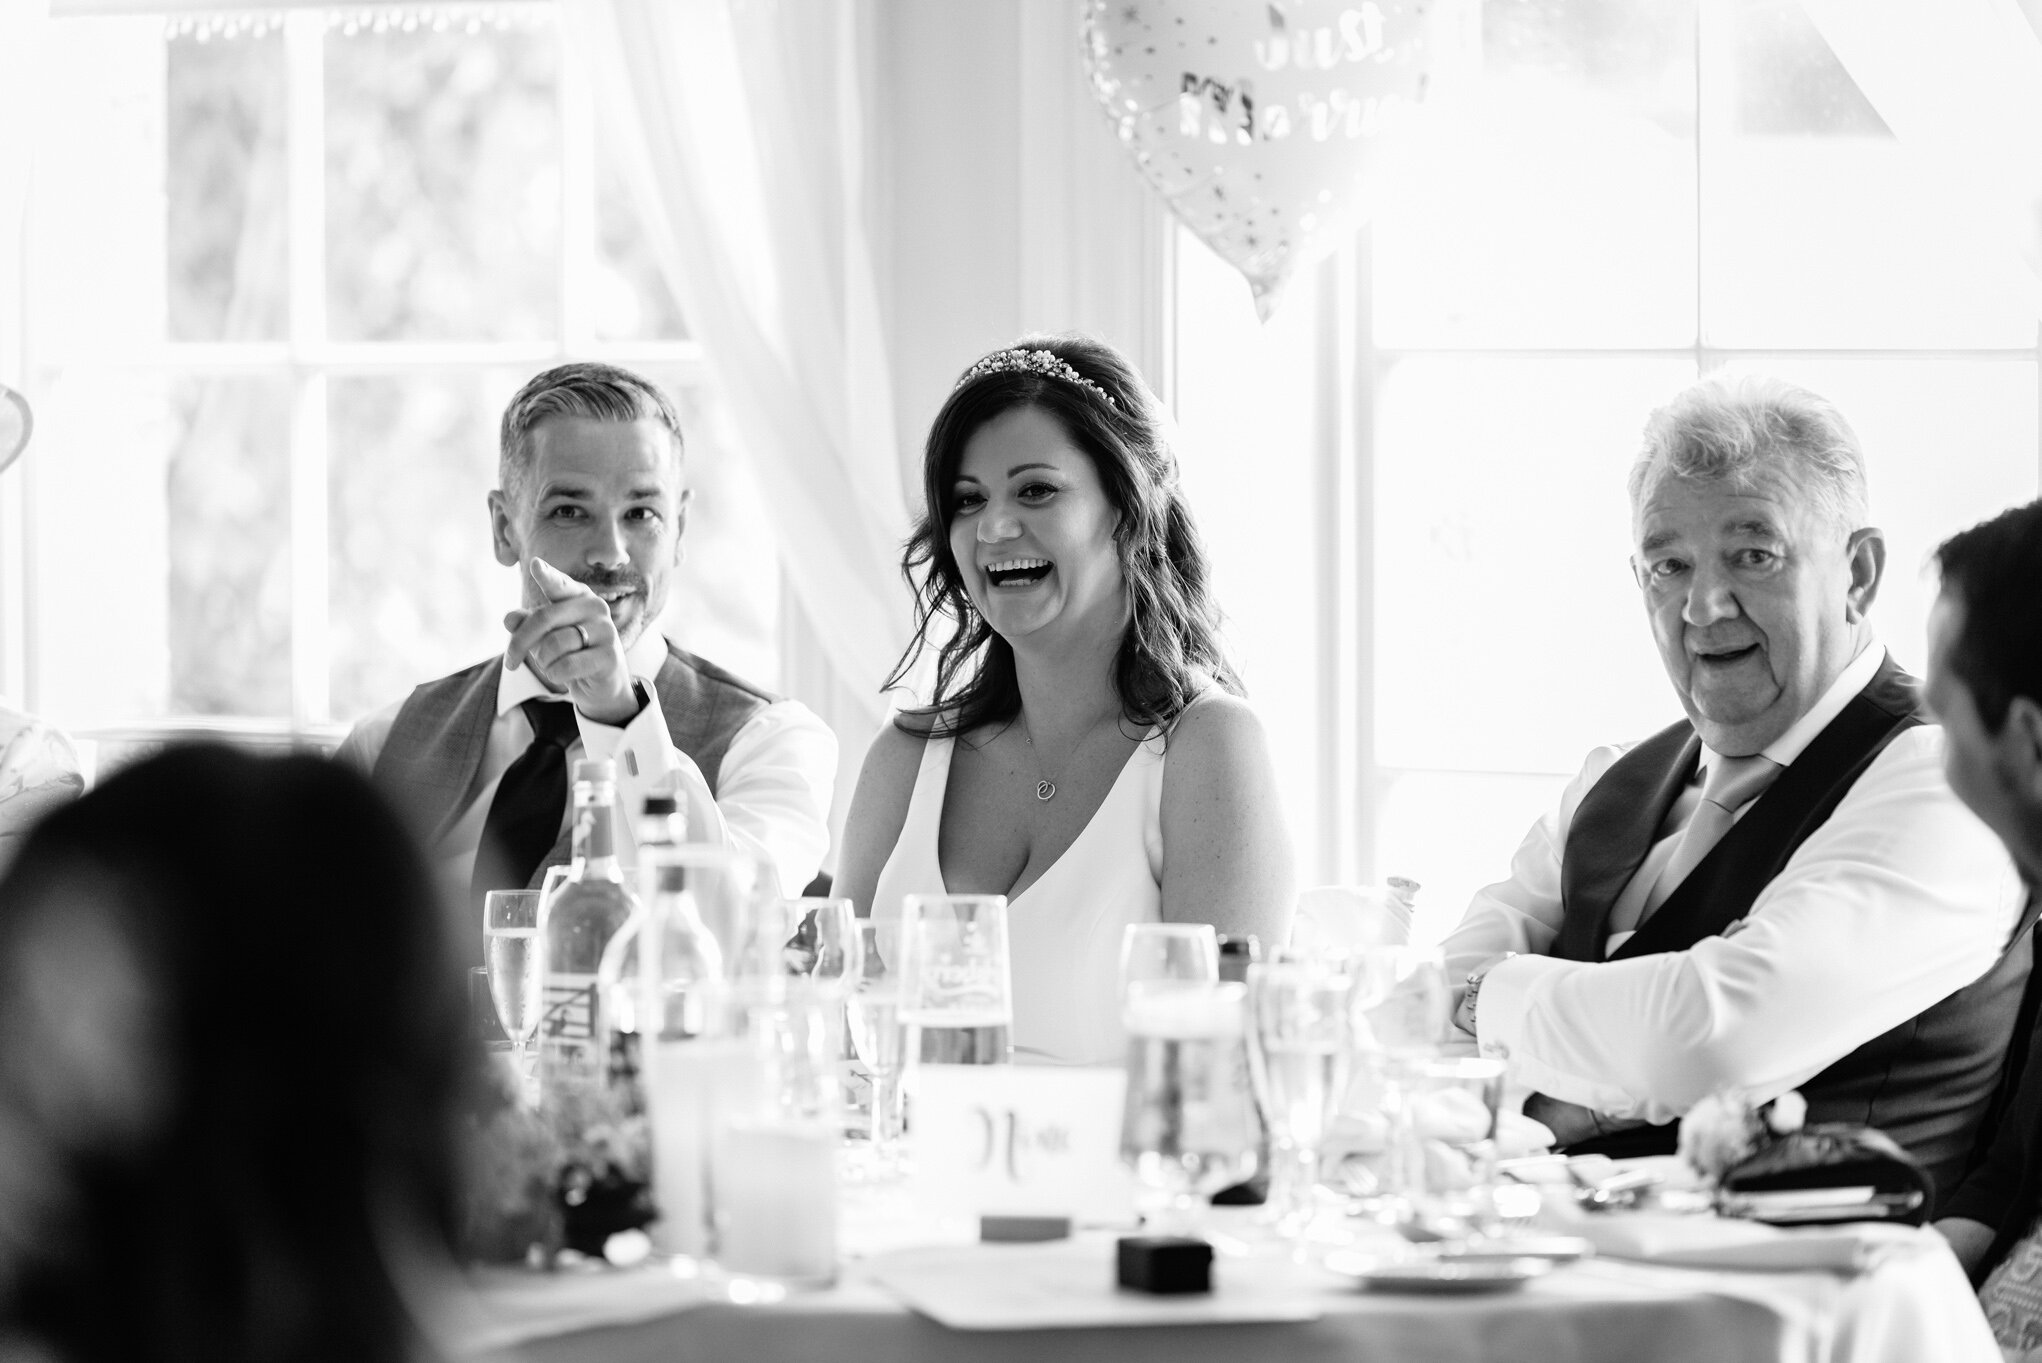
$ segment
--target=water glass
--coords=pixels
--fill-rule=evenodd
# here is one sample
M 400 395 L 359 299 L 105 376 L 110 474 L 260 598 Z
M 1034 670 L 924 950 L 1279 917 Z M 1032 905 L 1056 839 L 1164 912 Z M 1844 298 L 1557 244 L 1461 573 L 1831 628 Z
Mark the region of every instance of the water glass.
M 1120 957 L 1119 979 L 1123 1001 L 1135 986 L 1157 982 L 1205 984 L 1218 981 L 1219 959 L 1217 935 L 1210 924 L 1166 923 L 1128 924 L 1123 933 Z
M 1497 1134 L 1505 1068 L 1504 1062 L 1480 1057 L 1420 1061 L 1406 1078 L 1406 1098 L 1399 1124 L 1399 1181 L 1408 1209 L 1402 1219 L 1428 1237 L 1461 1238 L 1494 1234 L 1498 1224 L 1495 1203 Z
M 900 1083 L 904 1057 L 905 1029 L 901 1019 L 905 981 L 901 965 L 902 924 L 898 919 L 878 921 L 861 920 L 856 924 L 860 966 L 845 1005 L 852 1045 L 870 1080 L 870 1140 L 875 1172 L 884 1173 L 897 1169 L 903 1125 Z
M 1355 976 L 1356 1064 L 1327 1153 L 1337 1164 L 1338 1182 L 1365 1199 L 1398 1196 L 1396 1163 L 1392 1156 L 1393 1137 L 1415 1067 L 1439 1056 L 1450 1028 L 1450 998 L 1442 955 L 1437 949 L 1402 946 L 1362 947 L 1346 954 L 1347 969 Z
M 1248 1176 L 1254 1169 L 1258 1134 L 1244 1043 L 1246 986 L 1238 983 L 1180 982 L 1168 990 L 1133 990 L 1126 1000 L 1122 1017 L 1127 1035 L 1127 1081 L 1120 1154 L 1142 1188 L 1144 1218 L 1151 1235 L 1193 1234 L 1199 1200 Z
M 530 1085 L 529 1055 L 542 1018 L 545 966 L 543 944 L 538 930 L 542 891 L 520 889 L 487 891 L 483 908 L 484 924 L 485 968 L 497 1015 L 512 1044 L 514 1061 L 521 1085 Z
M 1355 1048 L 1354 976 L 1334 963 L 1288 961 L 1251 966 L 1248 973 L 1249 1052 L 1255 1089 L 1272 1142 L 1272 1182 L 1267 1214 L 1288 1230 L 1302 1236 L 1315 1220 L 1321 1155 L 1350 1080 Z
M 908 1030 L 909 1063 L 986 1064 L 1008 1062 L 1011 1048 L 1012 998 L 1005 897 L 996 895 L 904 895 L 902 921 L 905 984 L 901 1017 Z

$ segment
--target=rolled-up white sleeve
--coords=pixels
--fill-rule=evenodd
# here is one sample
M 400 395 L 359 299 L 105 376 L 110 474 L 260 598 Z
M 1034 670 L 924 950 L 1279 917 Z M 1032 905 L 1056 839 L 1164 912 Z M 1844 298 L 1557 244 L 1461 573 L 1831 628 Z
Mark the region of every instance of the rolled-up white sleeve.
M 1507 1058 L 1514 1079 L 1537 1091 L 1615 1116 L 1667 1122 L 1713 1091 L 1738 1087 L 1760 1101 L 1797 1086 L 1853 1049 L 1923 1011 L 1985 973 L 2007 944 L 2022 902 L 2019 880 L 1999 841 L 1951 794 L 1941 771 L 1941 729 L 1924 725 L 1897 735 L 1755 901 L 1735 932 L 1705 939 L 1686 951 L 1590 964 L 1528 954 L 1498 965 L 1484 977 L 1476 1022 L 1482 1051 Z M 1534 953 L 1549 945 L 1559 920 L 1541 898 L 1520 916 L 1550 931 L 1541 943 L 1529 925 L 1520 934 Z M 1486 910 L 1480 898 L 1468 917 L 1496 938 L 1516 907 L 1504 896 Z M 1564 820 L 1551 829 L 1554 905 Z M 1543 844 L 1533 870 L 1545 872 Z
M 812 880 L 829 848 L 828 817 L 838 758 L 837 737 L 819 717 L 800 702 L 782 701 L 766 706 L 735 733 L 719 765 L 717 791 L 713 796 L 697 764 L 673 746 L 655 705 L 649 705 L 625 730 L 610 730 L 633 755 L 632 763 L 619 761 L 619 798 L 669 785 L 685 801 L 689 841 L 717 843 L 754 852 L 772 864 L 783 894 L 796 895 Z M 584 745 L 594 751 L 589 725 L 583 722 Z M 638 776 L 626 776 L 627 767 L 636 765 Z

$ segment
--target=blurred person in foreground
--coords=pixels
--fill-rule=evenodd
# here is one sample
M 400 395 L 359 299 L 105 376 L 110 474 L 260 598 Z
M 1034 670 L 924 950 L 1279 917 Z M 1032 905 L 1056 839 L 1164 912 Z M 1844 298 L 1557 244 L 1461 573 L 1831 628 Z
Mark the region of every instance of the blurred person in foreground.
M 1599 748 L 1517 850 L 1509 879 L 1481 891 L 1444 947 L 1460 992 L 1454 1022 L 1534 1093 L 1525 1106 L 1566 1148 L 1622 1155 L 1672 1152 L 1678 1118 L 1704 1096 L 1732 1089 L 1757 1102 L 1799 1088 L 1813 1121 L 1859 1122 L 1881 1128 L 1925 1163 L 1943 1192 L 1954 1186 L 1993 1088 L 2031 962 L 2018 877 L 1989 829 L 1956 799 L 1942 775 L 1943 735 L 1922 710 L 1919 685 L 1885 653 L 1868 619 L 1884 567 L 1883 535 L 1869 523 L 1863 455 L 1845 418 L 1819 396 L 1773 379 L 1710 377 L 1653 413 L 1631 475 L 1635 575 L 1663 662 L 1688 718 L 1637 744 Z
M 79 1363 L 203 1357 L 212 1360 L 406 1360 L 430 1355 L 418 1306 L 449 1246 L 454 1214 L 456 1105 L 467 1076 L 463 1001 L 427 869 L 395 817 L 360 777 L 314 756 L 258 758 L 213 745 L 177 748 L 128 768 L 38 825 L 0 889 L 0 1357 Z
M 1931 652 L 1926 695 L 1946 734 L 1945 768 L 1951 788 L 1997 834 L 2013 857 L 2032 901 L 2042 880 L 2042 500 L 2012 510 L 1950 538 L 1937 551 L 1942 590 L 1930 619 Z M 2010 1048 L 2007 1078 L 2019 1084 L 1990 1139 L 1987 1158 L 1942 1203 L 1937 1223 L 1972 1276 L 1986 1279 L 1980 1298 L 2003 1346 L 2028 1350 L 2042 1344 L 2042 1065 L 2042 1051 L 2033 1045 L 2033 998 L 2026 1024 Z
M 1151 393 L 1127 361 L 1103 342 L 1065 336 L 1028 338 L 978 359 L 963 375 L 935 419 L 925 448 L 924 513 L 910 540 L 902 569 L 918 590 L 919 635 L 888 685 L 902 681 L 923 647 L 939 647 L 933 703 L 903 712 L 869 749 L 847 824 L 839 889 L 866 915 L 892 917 L 906 894 L 991 893 L 1008 897 L 1016 1058 L 1116 1064 L 1124 1055 L 1116 974 L 1123 930 L 1130 922 L 1186 921 L 1282 942 L 1293 898 L 1291 852 L 1263 731 L 1223 653 L 1206 560 Z
M 482 964 L 480 905 L 487 889 L 540 887 L 546 868 L 567 861 L 571 842 L 570 771 L 575 760 L 609 758 L 617 762 L 618 849 L 628 866 L 634 856 L 631 825 L 649 791 L 672 790 L 681 798 L 691 840 L 728 844 L 763 855 L 785 894 L 800 894 L 828 850 L 827 814 L 838 760 L 835 736 L 805 705 L 783 700 L 668 642 L 658 625 L 681 557 L 689 504 L 680 418 L 669 396 L 643 377 L 614 366 L 575 362 L 537 374 L 514 396 L 501 419 L 499 485 L 487 498 L 495 557 L 520 573 L 524 607 L 505 616 L 505 652 L 431 683 L 356 725 L 339 752 L 410 813 L 467 927 L 460 939 L 470 965 Z

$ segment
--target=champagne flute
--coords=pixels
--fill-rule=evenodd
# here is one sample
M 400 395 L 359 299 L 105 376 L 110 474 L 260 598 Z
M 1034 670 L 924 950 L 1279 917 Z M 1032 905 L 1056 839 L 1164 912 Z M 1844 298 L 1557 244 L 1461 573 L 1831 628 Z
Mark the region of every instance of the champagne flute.
M 488 891 L 483 905 L 486 972 L 498 1016 L 512 1043 L 514 1063 L 521 1087 L 530 1085 L 529 1052 L 543 1013 L 544 951 L 538 924 L 542 892 L 522 889 Z
M 1200 1199 L 1241 1180 L 1254 1170 L 1257 1132 L 1243 1049 L 1246 986 L 1238 983 L 1179 982 L 1163 991 L 1132 988 L 1124 1004 L 1123 1021 L 1127 1034 L 1127 1083 L 1121 1138 L 1121 1156 L 1145 1191 L 1143 1216 L 1152 1235 L 1193 1234 Z
M 853 1047 L 871 1080 L 870 1140 L 874 1169 L 882 1173 L 896 1167 L 902 1127 L 901 1092 L 905 1029 L 901 1019 L 905 981 L 901 966 L 902 923 L 898 919 L 881 921 L 860 920 L 855 923 L 859 967 L 852 979 L 846 1010 Z
M 1354 977 L 1340 966 L 1323 962 L 1285 962 L 1252 966 L 1248 972 L 1249 1050 L 1254 1082 L 1274 1148 L 1269 1211 L 1281 1227 L 1302 1238 L 1315 1222 L 1321 1153 L 1349 1084 L 1355 1047 Z

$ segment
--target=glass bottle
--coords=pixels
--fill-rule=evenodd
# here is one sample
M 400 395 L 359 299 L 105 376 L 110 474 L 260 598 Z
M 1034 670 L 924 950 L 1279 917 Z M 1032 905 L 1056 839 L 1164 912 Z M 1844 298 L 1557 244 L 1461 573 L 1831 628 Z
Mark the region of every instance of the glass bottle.
M 1256 1170 L 1248 1179 L 1220 1190 L 1210 1198 L 1213 1205 L 1261 1205 L 1266 1202 L 1269 1184 L 1270 1152 L 1268 1132 L 1254 1101 L 1245 1039 L 1238 1056 L 1237 1082 L 1247 1088 L 1251 1096 L 1248 1105 L 1255 1129 Z M 1248 968 L 1261 958 L 1259 942 L 1254 934 L 1221 934 L 1217 937 L 1219 956 L 1219 977 L 1222 982 L 1246 982 Z
M 648 911 L 651 881 L 644 879 L 643 868 L 659 866 L 659 852 L 685 842 L 686 817 L 673 793 L 656 791 L 645 796 L 633 831 L 641 874 L 631 914 L 607 942 L 598 970 L 598 990 L 602 1005 L 600 1017 L 608 1082 L 617 1091 L 626 1113 L 643 1112 L 641 1023 L 639 1016 L 638 943 Z
M 545 1015 L 541 1033 L 540 1075 L 542 1088 L 564 1098 L 574 1090 L 599 1091 L 606 1086 L 608 1074 L 604 1002 L 599 977 L 606 948 L 636 908 L 615 849 L 615 764 L 608 760 L 583 760 L 574 764 L 572 857 L 564 879 L 555 884 L 540 913 L 546 952 Z

